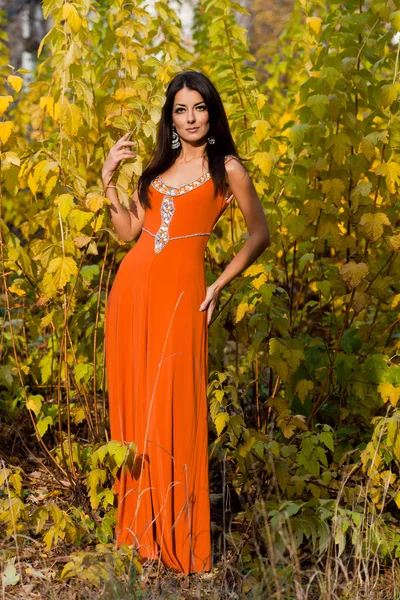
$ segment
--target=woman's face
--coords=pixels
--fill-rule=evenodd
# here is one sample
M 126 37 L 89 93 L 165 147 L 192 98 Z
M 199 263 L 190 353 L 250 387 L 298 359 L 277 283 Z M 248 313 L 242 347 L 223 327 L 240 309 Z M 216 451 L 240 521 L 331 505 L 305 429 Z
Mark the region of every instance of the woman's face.
M 172 120 L 177 133 L 182 140 L 188 143 L 195 143 L 201 141 L 207 134 L 209 130 L 209 114 L 205 103 L 201 95 L 198 91 L 185 88 L 181 88 L 175 95 L 172 111 Z

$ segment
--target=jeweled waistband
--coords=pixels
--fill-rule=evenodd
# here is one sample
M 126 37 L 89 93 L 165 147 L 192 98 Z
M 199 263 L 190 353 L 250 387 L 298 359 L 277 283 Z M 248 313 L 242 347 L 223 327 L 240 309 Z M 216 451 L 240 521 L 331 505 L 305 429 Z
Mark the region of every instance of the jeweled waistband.
M 202 232 L 184 235 L 178 236 L 169 236 L 167 229 L 160 231 L 156 233 L 152 233 L 152 232 L 143 227 L 142 226 L 142 230 L 146 232 L 155 238 L 154 245 L 154 249 L 156 253 L 160 252 L 170 240 L 174 240 L 192 237 L 197 236 L 211 235 L 211 232 Z

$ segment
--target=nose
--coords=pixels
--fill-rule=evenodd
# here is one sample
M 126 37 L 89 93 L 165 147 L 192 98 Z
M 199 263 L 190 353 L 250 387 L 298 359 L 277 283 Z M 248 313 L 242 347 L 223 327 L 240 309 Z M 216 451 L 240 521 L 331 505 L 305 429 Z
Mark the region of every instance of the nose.
M 189 109 L 188 113 L 188 119 L 187 119 L 190 124 L 194 123 L 196 119 L 195 114 L 193 110 Z

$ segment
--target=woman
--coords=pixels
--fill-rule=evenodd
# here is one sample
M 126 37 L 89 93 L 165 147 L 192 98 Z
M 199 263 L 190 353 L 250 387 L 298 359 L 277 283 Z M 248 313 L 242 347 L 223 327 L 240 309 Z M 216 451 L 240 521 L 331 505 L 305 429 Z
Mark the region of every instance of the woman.
M 237 156 L 224 109 L 217 91 L 209 79 L 199 72 L 188 71 L 177 74 L 168 86 L 153 157 L 139 179 L 129 210 L 120 204 L 115 186 L 109 182 L 120 161 L 136 157 L 127 133 L 111 149 L 102 170 L 105 192 L 110 200 L 111 220 L 119 237 L 125 241 L 137 241 L 121 262 L 107 302 L 105 344 L 110 413 L 111 439 L 134 444 L 135 458 L 132 464 L 123 468 L 114 488 L 118 495 L 116 543 L 131 545 L 144 558 L 156 559 L 185 574 L 210 570 L 212 565 L 208 467 L 208 435 L 206 387 L 208 379 L 208 328 L 221 288 L 256 260 L 269 243 L 269 232 L 263 209 L 252 182 Z M 206 289 L 204 255 L 208 239 L 214 226 L 234 195 L 243 213 L 250 234 L 246 243 L 215 282 Z

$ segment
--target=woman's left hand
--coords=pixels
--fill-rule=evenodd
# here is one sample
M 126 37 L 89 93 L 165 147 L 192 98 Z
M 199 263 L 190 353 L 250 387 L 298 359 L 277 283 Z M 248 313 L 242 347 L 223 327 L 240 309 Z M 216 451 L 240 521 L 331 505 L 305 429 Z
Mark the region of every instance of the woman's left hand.
M 207 325 L 211 324 L 210 323 L 213 312 L 216 306 L 220 290 L 213 284 L 207 288 L 205 300 L 201 303 L 200 308 L 201 312 L 207 309 Z

